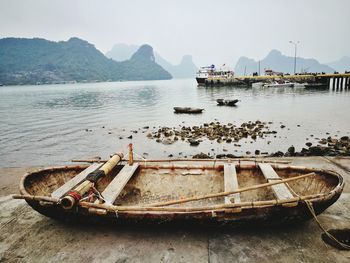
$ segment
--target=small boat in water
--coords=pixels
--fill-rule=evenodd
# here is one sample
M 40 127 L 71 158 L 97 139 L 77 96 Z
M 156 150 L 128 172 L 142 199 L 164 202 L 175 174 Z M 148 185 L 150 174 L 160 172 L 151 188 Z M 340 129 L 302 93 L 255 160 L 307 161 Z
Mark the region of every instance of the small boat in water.
M 230 106 L 235 106 L 238 101 L 239 101 L 238 99 L 232 100 L 217 99 L 216 101 L 219 107 L 220 106 L 225 106 L 223 105 Z
M 277 87 L 275 88 L 284 87 L 294 87 L 294 83 L 287 81 L 276 81 L 273 83 L 266 83 L 262 86 L 265 87 Z
M 200 108 L 184 107 L 174 107 L 174 112 L 177 113 L 181 113 L 198 114 L 203 112 L 201 111 L 205 110 Z
M 140 161 L 134 160 L 129 152 L 129 161 L 122 160 L 123 154 L 117 154 L 105 163 L 95 162 L 89 165 L 50 167 L 25 174 L 20 183 L 20 195 L 13 195 L 17 199 L 25 199 L 30 206 L 45 216 L 64 221 L 146 224 L 163 224 L 182 223 L 238 226 L 245 225 L 281 225 L 313 218 L 308 208 L 311 204 L 316 214 L 322 212 L 339 198 L 344 186 L 343 178 L 337 173 L 333 171 L 269 163 L 264 161 L 240 160 L 154 160 Z

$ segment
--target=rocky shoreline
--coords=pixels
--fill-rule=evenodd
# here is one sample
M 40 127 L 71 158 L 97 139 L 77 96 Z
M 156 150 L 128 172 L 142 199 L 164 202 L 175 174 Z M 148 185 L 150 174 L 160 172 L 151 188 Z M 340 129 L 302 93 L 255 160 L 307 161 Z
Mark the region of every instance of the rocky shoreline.
M 239 126 L 231 123 L 223 124 L 218 121 L 192 126 L 180 125 L 177 127 L 168 127 L 164 126 L 152 131 L 148 126 L 142 128 L 148 130 L 147 138 L 153 139 L 158 143 L 166 145 L 170 145 L 180 141 L 186 142 L 191 146 L 197 146 L 205 140 L 214 141 L 220 144 L 223 143 L 231 144 L 236 147 L 241 147 L 240 140 L 245 139 L 252 139 L 251 144 L 258 139 L 263 139 L 269 137 L 276 138 L 278 132 L 270 127 L 273 122 L 265 122 L 259 120 L 244 122 Z M 349 136 L 343 136 L 338 139 L 336 134 L 334 137 L 329 136 L 326 138 L 314 138 L 319 141 L 316 143 L 307 142 L 301 151 L 297 151 L 293 145 L 288 148 L 285 153 L 282 150 L 272 153 L 263 152 L 257 149 L 252 153 L 247 151 L 245 156 L 266 156 L 270 157 L 311 156 L 350 156 L 350 140 Z M 193 158 L 206 159 L 215 158 L 219 159 L 224 158 L 236 158 L 241 156 L 232 153 L 212 154 L 201 153 L 193 155 Z M 287 127 L 280 122 L 280 129 L 284 129 Z M 268 145 L 271 141 L 267 141 Z M 225 149 L 224 151 L 229 151 Z
M 183 125 L 178 127 L 161 127 L 156 131 L 150 132 L 146 135 L 150 139 L 155 139 L 156 142 L 168 145 L 174 143 L 179 140 L 186 141 L 192 146 L 197 146 L 205 139 L 212 141 L 216 140 L 219 144 L 223 142 L 230 143 L 240 142 L 239 141 L 244 138 L 249 138 L 256 140 L 258 137 L 263 138 L 268 134 L 277 134 L 276 130 L 270 130 L 268 123 L 259 121 L 252 122 L 252 121 L 242 123 L 239 127 L 231 123 L 223 124 L 217 121 L 197 126 L 187 126 Z

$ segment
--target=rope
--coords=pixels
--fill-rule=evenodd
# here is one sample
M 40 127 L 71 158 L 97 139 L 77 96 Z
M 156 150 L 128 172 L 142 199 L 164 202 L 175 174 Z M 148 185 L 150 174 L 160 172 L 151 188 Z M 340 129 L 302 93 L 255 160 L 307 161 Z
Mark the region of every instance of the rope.
M 350 250 L 350 246 L 346 244 L 345 244 L 338 240 L 332 235 L 322 226 L 317 217 L 312 204 L 311 202 L 306 200 L 305 203 L 306 203 L 309 210 L 311 214 L 317 223 L 320 228 L 329 238 L 335 242 L 341 247 L 344 249 L 349 250 Z
M 143 156 L 138 154 L 134 151 L 133 153 L 137 156 L 141 158 L 143 161 L 146 168 L 147 165 L 147 159 L 143 157 Z

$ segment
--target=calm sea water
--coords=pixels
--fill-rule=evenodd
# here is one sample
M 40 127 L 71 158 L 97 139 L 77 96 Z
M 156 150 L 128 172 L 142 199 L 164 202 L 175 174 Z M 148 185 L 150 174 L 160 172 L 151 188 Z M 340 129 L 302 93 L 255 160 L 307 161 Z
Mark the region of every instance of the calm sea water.
M 227 153 L 243 155 L 250 150 L 253 154 L 256 149 L 270 153 L 279 150 L 286 151 L 289 146 L 294 145 L 298 151 L 304 146 L 307 138 L 312 142 L 316 142 L 318 138 L 333 136 L 350 135 L 350 92 L 312 91 L 301 88 L 280 88 L 258 89 L 227 87 L 213 88 L 197 87 L 194 79 L 182 80 L 103 83 L 56 85 L 0 87 L 0 167 L 36 165 L 51 165 L 67 163 L 71 158 L 88 158 L 99 156 L 106 159 L 111 153 L 121 150 L 126 151 L 128 143 L 133 142 L 136 153 L 147 158 L 166 158 L 170 153 L 175 157 L 189 156 L 201 152 L 214 154 Z M 163 145 L 147 138 L 147 132 L 142 133 L 144 126 L 149 126 L 153 130 L 157 130 L 159 126 L 177 127 L 181 125 L 196 125 L 217 120 L 224 124 L 230 122 L 238 125 L 243 122 L 260 120 L 268 122 L 272 120 L 271 129 L 278 131 L 276 139 L 272 134 L 269 138 L 253 140 L 247 139 L 240 141 L 241 147 L 237 147 L 232 144 L 205 141 L 196 147 L 192 147 L 187 143 L 179 141 L 171 145 Z M 189 106 L 206 108 L 204 113 L 199 115 L 173 114 L 173 106 Z M 219 98 L 237 98 L 241 100 L 237 107 L 218 107 L 215 100 Z M 282 122 L 287 128 L 280 129 Z M 132 134 L 133 140 L 125 138 Z M 136 134 L 130 130 L 139 130 Z

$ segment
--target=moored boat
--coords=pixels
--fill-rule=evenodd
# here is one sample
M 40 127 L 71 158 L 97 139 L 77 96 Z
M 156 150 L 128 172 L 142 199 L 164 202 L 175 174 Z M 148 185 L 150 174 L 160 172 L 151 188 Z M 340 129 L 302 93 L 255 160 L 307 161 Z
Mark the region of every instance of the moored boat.
M 195 114 L 202 113 L 204 109 L 200 108 L 184 107 L 174 107 L 174 112 L 177 113 L 184 113 Z
M 274 87 L 278 88 L 283 87 L 294 87 L 294 83 L 287 81 L 276 81 L 273 83 L 266 83 L 262 86 L 265 87 Z
M 236 104 L 239 100 L 238 99 L 230 100 L 221 99 L 217 99 L 216 101 L 218 106 L 225 106 L 223 105 L 230 106 L 236 106 Z
M 227 82 L 232 81 L 234 76 L 234 72 L 224 64 L 221 68 L 217 69 L 216 70 L 215 65 L 212 64 L 211 66 L 203 67 L 200 68 L 196 74 L 196 80 L 199 86 L 200 85 L 205 85 L 224 84 Z
M 169 223 L 187 223 L 236 226 L 256 224 L 267 225 L 276 225 L 292 223 L 313 218 L 307 206 L 311 204 L 316 214 L 321 213 L 338 199 L 344 187 L 343 177 L 333 171 L 259 162 L 220 160 L 165 160 L 129 161 L 120 161 L 120 154 L 109 167 L 110 171 L 107 174 L 105 166 L 109 164 L 97 163 L 87 165 L 52 167 L 25 174 L 20 183 L 20 194 L 13 197 L 25 199 L 29 205 L 42 214 L 60 220 L 70 220 L 82 222 L 100 222 L 156 224 Z

